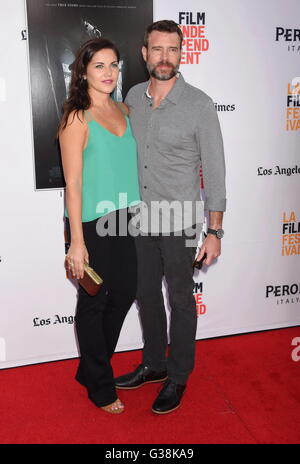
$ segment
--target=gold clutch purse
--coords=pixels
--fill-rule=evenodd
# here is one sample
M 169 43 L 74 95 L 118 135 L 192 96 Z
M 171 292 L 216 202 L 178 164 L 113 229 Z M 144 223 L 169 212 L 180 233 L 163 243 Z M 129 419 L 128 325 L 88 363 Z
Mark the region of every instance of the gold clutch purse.
M 103 282 L 102 278 L 98 275 L 94 269 L 90 267 L 87 263 L 84 263 L 84 274 L 83 278 L 77 279 L 79 283 L 90 296 L 95 296 L 99 291 L 103 283 Z M 70 270 L 71 272 L 66 259 L 65 265 L 67 272 L 69 278 L 72 278 L 72 275 L 70 275 Z

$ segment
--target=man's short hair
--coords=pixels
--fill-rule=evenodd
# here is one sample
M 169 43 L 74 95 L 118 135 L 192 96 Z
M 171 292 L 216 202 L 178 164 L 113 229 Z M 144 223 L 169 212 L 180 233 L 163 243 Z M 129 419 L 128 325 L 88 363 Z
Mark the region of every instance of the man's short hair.
M 155 22 L 148 26 L 145 33 L 144 38 L 144 45 L 147 49 L 148 48 L 148 44 L 149 34 L 154 31 L 173 33 L 175 33 L 174 32 L 178 34 L 180 39 L 180 50 L 182 47 L 183 35 L 181 29 L 178 25 L 177 23 L 172 20 L 161 20 L 156 22 Z

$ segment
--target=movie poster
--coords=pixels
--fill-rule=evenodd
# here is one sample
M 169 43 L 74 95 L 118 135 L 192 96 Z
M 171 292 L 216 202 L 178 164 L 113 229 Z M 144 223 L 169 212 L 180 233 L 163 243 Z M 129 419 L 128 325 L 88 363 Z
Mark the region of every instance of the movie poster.
M 153 0 L 83 0 L 77 1 L 27 0 L 27 15 L 33 125 L 35 172 L 35 189 L 42 189 L 62 188 L 65 186 L 56 134 L 62 113 L 62 107 L 68 93 L 71 75 L 70 67 L 74 60 L 77 49 L 85 42 L 93 38 L 101 37 L 108 38 L 116 44 L 121 54 L 121 70 L 118 84 L 113 96 L 117 101 L 123 100 L 132 86 L 147 79 L 147 73 L 142 59 L 140 50 L 142 46 L 145 28 L 153 21 Z

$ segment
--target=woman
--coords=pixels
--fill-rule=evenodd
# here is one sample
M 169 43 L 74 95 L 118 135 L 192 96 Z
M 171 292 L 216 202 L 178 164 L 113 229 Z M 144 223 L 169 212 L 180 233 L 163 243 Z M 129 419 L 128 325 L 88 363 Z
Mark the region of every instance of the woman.
M 136 290 L 136 257 L 133 236 L 118 236 L 119 223 L 125 212 L 127 224 L 130 217 L 127 206 L 140 201 L 137 174 L 136 145 L 132 135 L 128 117 L 128 108 L 122 103 L 115 103 L 110 96 L 117 84 L 119 72 L 119 53 L 114 44 L 103 38 L 87 41 L 79 50 L 73 65 L 70 92 L 64 107 L 64 112 L 59 131 L 59 136 L 66 187 L 66 229 L 71 242 L 66 259 L 74 277 L 83 278 L 84 260 L 102 277 L 104 284 L 96 296 L 89 296 L 80 286 L 75 319 L 81 358 L 76 377 L 79 382 L 87 388 L 89 398 L 99 407 L 110 413 L 122 413 L 125 407 L 117 397 L 110 360 L 114 352 L 124 319 L 135 298 Z M 105 201 L 114 205 L 117 235 L 98 235 L 96 228 L 98 219 L 112 216 L 104 216 L 105 209 L 99 206 L 99 202 Z M 127 203 L 122 202 L 122 209 L 118 206 L 119 193 L 127 194 Z

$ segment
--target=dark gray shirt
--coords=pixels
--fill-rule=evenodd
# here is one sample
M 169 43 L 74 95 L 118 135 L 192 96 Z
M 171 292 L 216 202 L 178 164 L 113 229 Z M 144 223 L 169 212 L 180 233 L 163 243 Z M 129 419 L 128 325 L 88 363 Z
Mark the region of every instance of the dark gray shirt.
M 192 218 L 189 225 L 195 222 L 195 215 L 196 209 L 201 211 L 196 222 L 201 222 L 203 218 L 203 203 L 198 203 L 200 199 L 200 168 L 202 167 L 205 195 L 205 209 L 212 211 L 225 211 L 226 207 L 225 178 L 225 167 L 222 136 L 216 111 L 212 99 L 200 90 L 185 82 L 180 73 L 175 84 L 158 108 L 152 109 L 152 100 L 147 91 L 149 81 L 134 86 L 128 93 L 125 103 L 129 106 L 131 126 L 137 142 L 140 191 L 142 200 L 148 205 L 154 202 L 165 200 L 169 202 L 178 201 L 182 203 L 187 202 L 192 204 Z

